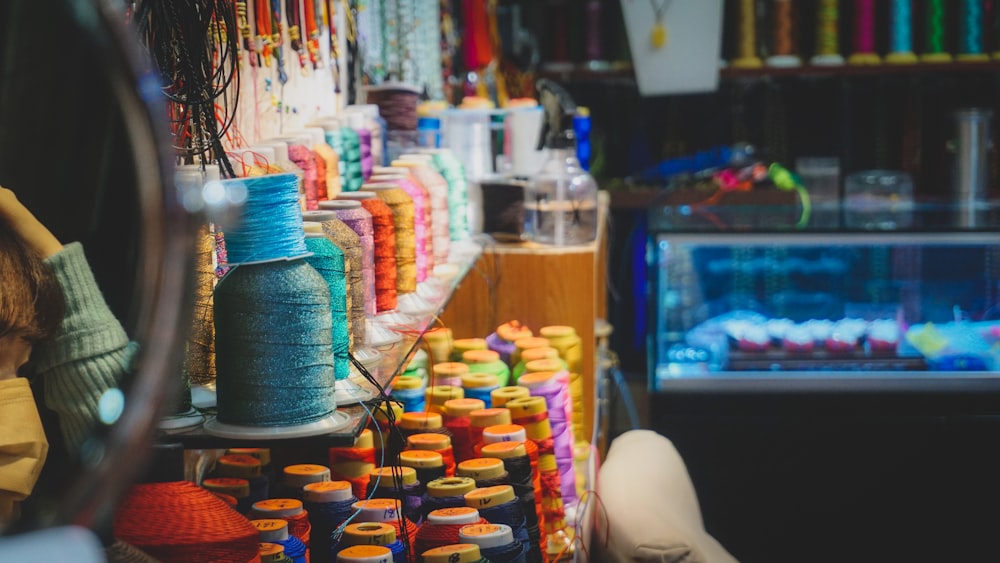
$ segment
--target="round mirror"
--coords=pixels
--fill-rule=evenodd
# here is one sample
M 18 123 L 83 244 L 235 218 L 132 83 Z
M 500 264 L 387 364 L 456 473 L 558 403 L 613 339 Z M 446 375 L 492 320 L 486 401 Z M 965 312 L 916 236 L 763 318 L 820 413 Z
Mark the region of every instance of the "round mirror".
M 2 527 L 6 533 L 72 523 L 105 532 L 121 493 L 143 467 L 159 418 L 176 392 L 188 306 L 188 263 L 193 241 L 188 218 L 178 205 L 173 186 L 164 181 L 168 157 L 159 124 L 165 120 L 158 81 L 133 58 L 143 51 L 127 28 L 124 4 L 91 0 L 10 0 L 0 3 L 0 182 L 65 245 L 78 241 L 107 308 L 123 329 L 127 345 L 113 357 L 114 384 L 96 387 L 84 376 L 68 387 L 64 373 L 58 382 L 49 376 L 52 366 L 77 370 L 69 357 L 37 358 L 47 347 L 37 343 L 21 376 L 30 382 L 49 448 L 42 472 L 29 497 L 19 504 L 20 515 Z M 85 404 L 96 396 L 96 406 L 73 431 L 67 432 L 66 417 L 52 411 L 50 401 L 60 392 L 64 402 Z M 68 306 L 60 330 L 66 329 L 75 304 L 66 286 L 80 287 L 58 276 Z M 78 339 L 79 334 L 56 333 L 56 338 Z

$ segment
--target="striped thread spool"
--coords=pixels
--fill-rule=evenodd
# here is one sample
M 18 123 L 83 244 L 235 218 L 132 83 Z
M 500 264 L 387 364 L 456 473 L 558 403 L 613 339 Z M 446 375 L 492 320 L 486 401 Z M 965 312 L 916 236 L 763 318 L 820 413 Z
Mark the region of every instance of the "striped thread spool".
M 881 58 L 875 51 L 876 25 L 876 13 L 874 0 L 855 0 L 854 7 L 854 28 L 853 51 L 848 60 L 851 65 L 876 65 L 881 63 Z
M 366 336 L 364 270 L 363 251 L 360 237 L 348 226 L 338 218 L 335 212 L 323 210 L 303 212 L 304 220 L 321 224 L 323 232 L 343 253 L 345 262 L 348 320 L 351 348 L 362 345 L 367 341 Z
M 560 483 L 563 501 L 566 506 L 573 507 L 578 503 L 574 461 L 574 438 L 571 424 L 572 416 L 568 394 L 568 383 L 564 378 L 561 382 L 556 372 L 537 372 L 522 376 L 520 383 L 529 388 L 533 398 L 544 401 L 553 438 L 553 450 L 560 473 Z M 565 375 L 565 371 L 559 373 Z M 541 360 L 548 362 L 552 360 Z
M 373 219 L 371 214 L 363 207 L 360 201 L 344 200 L 336 200 L 334 201 L 323 201 L 319 203 L 320 210 L 333 211 L 340 220 L 358 235 L 362 251 L 362 279 L 364 294 L 364 308 L 366 316 L 371 319 L 377 312 L 375 290 L 374 241 Z
M 397 295 L 416 292 L 417 275 L 416 268 L 416 242 L 414 214 L 414 206 L 412 198 L 395 184 L 365 184 L 365 191 L 373 191 L 385 204 L 392 211 L 395 236 L 396 282 Z
M 448 183 L 433 167 L 431 155 L 422 154 L 406 154 L 401 156 L 399 160 L 393 162 L 393 166 L 408 168 L 429 193 L 433 246 L 433 264 L 444 264 L 448 262 L 450 248 L 451 236 L 449 225 L 449 204 Z
M 468 186 L 463 165 L 450 149 L 438 149 L 432 152 L 435 164 L 439 173 L 444 177 L 448 184 L 449 227 L 452 241 L 463 241 L 469 238 L 468 213 Z

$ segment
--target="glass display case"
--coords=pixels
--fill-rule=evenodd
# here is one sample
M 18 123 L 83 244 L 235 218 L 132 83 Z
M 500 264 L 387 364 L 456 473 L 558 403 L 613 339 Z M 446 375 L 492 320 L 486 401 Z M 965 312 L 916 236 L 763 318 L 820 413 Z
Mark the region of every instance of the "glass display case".
M 717 208 L 671 204 L 651 208 L 647 260 L 649 275 L 649 366 L 651 391 L 748 392 L 758 391 L 957 390 L 972 392 L 1000 389 L 1000 233 L 992 206 L 969 211 L 946 205 L 914 204 L 877 218 L 844 216 L 844 208 L 813 209 L 826 215 L 825 220 L 804 225 L 794 205 L 748 205 Z

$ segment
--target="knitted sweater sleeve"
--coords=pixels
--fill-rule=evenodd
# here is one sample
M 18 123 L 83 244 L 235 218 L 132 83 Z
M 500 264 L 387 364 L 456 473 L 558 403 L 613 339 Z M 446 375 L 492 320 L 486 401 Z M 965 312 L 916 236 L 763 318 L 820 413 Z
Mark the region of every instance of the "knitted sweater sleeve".
M 98 405 L 103 394 L 110 389 L 117 387 L 122 376 L 128 368 L 133 350 L 125 331 L 108 307 L 92 273 L 80 243 L 69 243 L 63 250 L 45 260 L 58 278 L 66 303 L 66 315 L 55 338 L 37 346 L 33 358 L 38 373 L 45 381 L 45 402 L 58 416 L 67 447 L 74 452 L 85 441 L 99 419 Z

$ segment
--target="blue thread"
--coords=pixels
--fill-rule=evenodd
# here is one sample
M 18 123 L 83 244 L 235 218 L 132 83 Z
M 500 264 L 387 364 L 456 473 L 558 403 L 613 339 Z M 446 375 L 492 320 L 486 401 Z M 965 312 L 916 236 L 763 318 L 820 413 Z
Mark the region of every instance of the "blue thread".
M 310 536 L 311 548 L 311 561 L 318 563 L 331 563 L 337 560 L 333 548 L 336 544 L 334 536 L 335 531 L 354 513 L 353 504 L 359 500 L 352 495 L 349 500 L 324 503 L 316 502 L 303 502 L 303 508 L 308 512 L 312 531 Z
M 525 563 L 528 551 L 527 546 L 520 542 L 515 541 L 507 545 L 494 547 L 480 547 L 481 556 L 493 563 Z
M 518 498 L 505 503 L 491 507 L 479 508 L 480 515 L 489 522 L 495 524 L 504 524 L 510 527 L 516 540 L 522 544 L 526 550 L 531 548 L 531 544 L 526 525 L 525 515 Z
M 291 559 L 295 563 L 306 563 L 306 545 L 298 538 L 290 534 L 286 540 L 272 542 L 285 547 L 285 555 Z
M 376 498 L 385 498 L 398 500 L 401 502 L 403 515 L 414 523 L 418 523 L 422 521 L 422 501 L 421 494 L 422 486 L 419 481 L 411 484 L 398 487 L 395 482 L 390 482 L 389 486 L 378 486 L 378 481 L 369 481 L 366 491 L 366 495 L 369 499 Z
M 465 507 L 466 505 L 464 496 L 456 496 L 436 497 L 426 493 L 422 496 L 421 511 L 424 520 L 431 511 L 445 508 L 452 508 Z
M 982 35 L 982 23 L 983 9 L 981 0 L 965 0 L 963 3 L 963 13 L 962 26 L 963 28 L 961 54 L 982 54 L 984 51 Z
M 306 237 L 306 247 L 313 255 L 305 259 L 324 279 L 330 291 L 332 319 L 334 366 L 335 379 L 339 381 L 347 379 L 350 372 L 348 323 L 347 318 L 347 296 L 345 258 L 343 251 L 324 235 Z
M 402 403 L 404 412 L 424 412 L 426 405 L 426 386 L 422 385 L 416 389 L 393 389 L 391 392 L 391 398 L 398 400 Z
M 214 293 L 214 313 L 216 341 L 218 419 L 222 423 L 257 426 L 279 426 L 296 425 L 320 420 L 332 414 L 336 408 L 334 394 L 332 321 L 329 290 L 321 275 L 302 259 L 240 266 L 232 269 L 218 284 Z
M 298 179 L 294 174 L 277 174 L 257 177 L 223 180 L 223 183 L 242 184 L 246 190 L 246 201 L 239 221 L 234 225 L 226 226 L 225 231 L 228 262 L 231 266 L 243 264 L 301 257 L 307 253 L 302 228 L 302 219 L 299 206 Z
M 491 392 L 500 387 L 498 384 L 497 386 L 481 387 L 465 387 L 464 390 L 466 398 L 477 399 L 481 400 L 487 405 L 492 404 Z
M 248 479 L 249 485 L 249 504 L 250 506 L 259 501 L 269 499 L 269 478 L 265 475 L 260 476 Z M 243 513 L 245 514 L 250 511 L 249 509 Z
M 895 53 L 909 53 L 913 51 L 912 40 L 912 7 L 911 0 L 893 0 L 891 12 L 891 27 L 890 52 Z
M 394 542 L 385 546 L 385 547 L 389 548 L 393 556 L 394 563 L 407 563 L 406 552 L 406 545 L 398 538 Z

